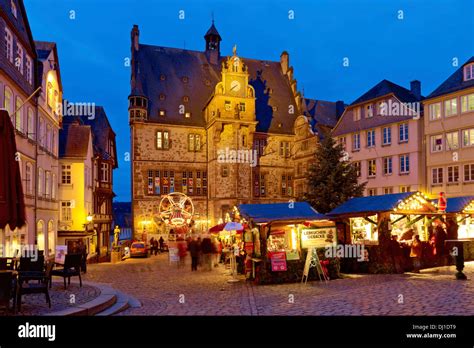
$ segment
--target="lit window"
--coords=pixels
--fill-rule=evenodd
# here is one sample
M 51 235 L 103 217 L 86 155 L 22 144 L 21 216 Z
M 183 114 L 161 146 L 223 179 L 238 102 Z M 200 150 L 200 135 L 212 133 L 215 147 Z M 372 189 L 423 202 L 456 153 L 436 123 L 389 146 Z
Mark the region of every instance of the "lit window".
M 65 201 L 61 202 L 61 220 L 64 221 L 70 221 L 72 220 L 72 216 L 71 211 L 72 205 L 70 201 Z
M 6 57 L 12 64 L 13 62 L 13 37 L 11 31 L 7 28 L 5 28 L 5 35 Z
M 470 128 L 472 129 L 467 129 L 462 131 L 463 133 L 463 146 L 466 147 L 474 146 L 474 128 Z
M 33 73 L 32 69 L 33 69 L 32 63 L 32 59 L 27 54 L 26 57 L 26 78 L 29 84 L 31 85 L 33 83 L 32 76 L 33 78 Z
M 280 151 L 279 153 L 281 157 L 285 157 L 286 158 L 290 157 L 290 143 L 286 141 L 282 141 L 281 143 L 280 141 Z
M 23 116 L 23 111 L 22 107 L 23 101 L 18 97 L 17 96 L 16 101 L 15 112 L 16 110 L 15 117 L 15 127 L 17 131 L 22 132 L 23 132 L 23 119 L 22 114 Z
M 452 98 L 454 99 L 447 100 L 444 102 L 445 112 L 445 116 L 447 117 L 452 116 L 457 114 L 457 98 Z
M 374 159 L 367 161 L 368 165 L 368 177 L 375 177 L 376 175 L 376 160 Z
M 442 184 L 443 182 L 443 168 L 432 168 L 432 184 L 436 185 L 438 184 Z
M 467 81 L 473 79 L 474 79 L 474 64 L 469 64 L 464 67 L 464 80 Z
M 474 94 L 470 94 L 461 97 L 461 113 L 473 111 L 474 109 Z
M 47 85 L 47 102 L 49 107 L 53 108 L 54 104 L 54 93 L 53 86 L 51 82 L 48 82 Z
M 188 151 L 195 152 L 200 151 L 201 145 L 201 139 L 200 135 L 196 134 L 189 134 L 188 137 Z
M 403 174 L 408 174 L 410 171 L 410 166 L 409 155 L 407 154 L 403 154 L 405 155 L 400 155 L 399 159 L 400 169 L 400 173 Z
M 383 160 L 383 171 L 384 175 L 391 175 L 392 173 L 392 157 L 384 157 Z
M 451 132 L 446 134 L 446 150 L 454 150 L 459 148 L 459 134 L 456 130 L 455 132 Z
M 110 168 L 108 163 L 102 163 L 101 166 L 100 181 L 103 182 L 109 182 L 109 178 L 110 172 L 109 168 Z
M 429 106 L 430 120 L 437 120 L 441 118 L 441 103 L 434 103 L 436 104 L 432 104 Z
M 13 123 L 13 119 L 14 115 L 13 116 L 14 111 L 13 102 L 13 94 L 10 88 L 9 88 L 5 86 L 4 95 L 4 107 L 8 112 L 9 114 L 12 119 L 12 123 Z
M 163 117 L 166 116 L 166 111 L 164 110 L 160 110 L 159 113 L 159 115 Z
M 183 98 L 183 102 L 189 102 L 189 96 L 184 96 Z
M 359 161 L 355 162 L 352 163 L 354 163 L 354 167 L 356 171 L 356 176 L 359 177 L 361 176 L 361 162 Z
M 190 118 L 191 117 L 191 113 L 190 112 L 186 112 L 185 114 L 185 118 Z
M 24 51 L 22 46 L 18 43 L 17 44 L 17 53 L 15 61 L 15 65 L 17 69 L 17 71 L 18 69 L 23 76 L 23 53 Z
M 169 132 L 167 131 L 157 131 L 157 149 L 169 149 Z
M 373 104 L 369 104 L 365 106 L 365 117 L 368 118 L 374 117 L 373 116 Z
M 431 152 L 438 152 L 443 151 L 443 135 L 440 134 L 440 135 L 431 136 Z

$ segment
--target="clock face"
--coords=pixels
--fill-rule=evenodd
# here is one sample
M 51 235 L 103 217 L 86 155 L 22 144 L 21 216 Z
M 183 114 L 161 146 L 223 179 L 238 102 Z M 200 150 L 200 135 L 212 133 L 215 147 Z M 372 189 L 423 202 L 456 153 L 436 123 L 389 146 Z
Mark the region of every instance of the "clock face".
M 235 80 L 233 81 L 232 81 L 230 85 L 230 89 L 231 91 L 235 91 L 235 92 L 240 90 L 241 87 L 240 82 L 239 82 Z

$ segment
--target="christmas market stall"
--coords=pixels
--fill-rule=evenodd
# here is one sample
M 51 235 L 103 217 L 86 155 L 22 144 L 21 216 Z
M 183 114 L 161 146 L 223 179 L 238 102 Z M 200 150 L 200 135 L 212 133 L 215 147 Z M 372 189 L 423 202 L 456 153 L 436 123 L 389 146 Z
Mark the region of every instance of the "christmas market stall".
M 431 267 L 439 264 L 441 249 L 438 245 L 444 245 L 444 241 L 448 238 L 446 230 L 446 223 L 449 223 L 449 217 L 444 210 L 440 211 L 435 202 L 420 192 L 407 192 L 383 195 L 353 198 L 342 204 L 326 215 L 335 220 L 337 229 L 339 243 L 346 245 L 344 250 L 354 250 L 358 256 L 364 253 L 365 257 L 352 257 L 345 255 L 341 259 L 341 272 L 398 273 L 413 270 L 413 261 L 410 256 L 413 240 L 419 238 L 421 245 L 421 261 L 422 267 Z M 440 236 L 435 248 L 434 235 Z M 443 233 L 445 237 L 441 238 Z
M 331 248 L 337 245 L 335 224 L 326 217 L 315 210 L 306 202 L 290 202 L 286 203 L 262 204 L 239 204 L 237 215 L 241 222 L 248 225 L 243 235 L 247 269 L 246 275 L 258 284 L 269 284 L 301 281 L 306 270 L 305 266 L 307 258 L 308 250 L 318 250 L 318 260 L 322 266 L 323 272 L 330 278 L 338 278 L 338 266 L 336 258 L 325 257 L 325 248 Z M 306 279 L 320 279 L 321 275 L 317 267 L 307 269 Z

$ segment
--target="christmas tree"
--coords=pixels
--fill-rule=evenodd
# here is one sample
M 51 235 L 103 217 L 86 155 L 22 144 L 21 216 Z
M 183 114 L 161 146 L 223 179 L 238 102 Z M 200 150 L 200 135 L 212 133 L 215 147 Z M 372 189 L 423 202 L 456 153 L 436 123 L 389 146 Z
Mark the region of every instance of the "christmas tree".
M 329 212 L 349 199 L 355 197 L 362 196 L 366 183 L 358 184 L 358 175 L 357 170 L 354 164 L 350 162 L 342 144 L 336 144 L 335 140 L 329 134 L 325 134 L 322 140 L 318 145 L 315 155 L 315 161 L 309 168 L 307 175 L 307 191 L 302 199 L 309 202 L 317 211 L 324 214 Z

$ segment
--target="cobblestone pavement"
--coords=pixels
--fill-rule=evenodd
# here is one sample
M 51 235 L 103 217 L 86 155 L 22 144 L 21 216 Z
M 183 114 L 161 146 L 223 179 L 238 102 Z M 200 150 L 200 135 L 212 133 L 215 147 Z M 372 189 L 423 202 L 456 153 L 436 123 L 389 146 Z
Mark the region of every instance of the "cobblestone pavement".
M 228 283 L 229 275 L 222 265 L 209 272 L 191 272 L 188 264 L 182 268 L 169 265 L 166 254 L 144 259 L 130 259 L 118 264 L 99 264 L 91 265 L 85 278 L 90 281 L 109 283 L 112 287 L 136 297 L 144 306 L 140 308 L 131 308 L 120 315 L 474 315 L 474 262 L 466 263 L 465 273 L 470 280 L 457 282 L 454 278 L 454 266 L 426 270 L 422 270 L 420 274 L 409 273 L 401 275 L 346 275 L 344 279 L 333 280 L 326 284 L 317 282 L 305 284 L 254 285 L 243 280 L 238 283 Z
M 51 300 L 51 308 L 47 305 L 45 294 L 30 294 L 22 296 L 22 300 L 21 311 L 16 314 L 20 316 L 27 316 L 46 315 L 54 312 L 63 310 L 83 304 L 93 300 L 100 295 L 100 291 L 98 288 L 84 284 L 81 288 L 78 283 L 72 282 L 65 291 L 61 279 L 59 282 L 54 281 L 49 292 Z M 3 309 L 0 311 L 0 315 L 13 315 L 11 311 L 7 314 Z

